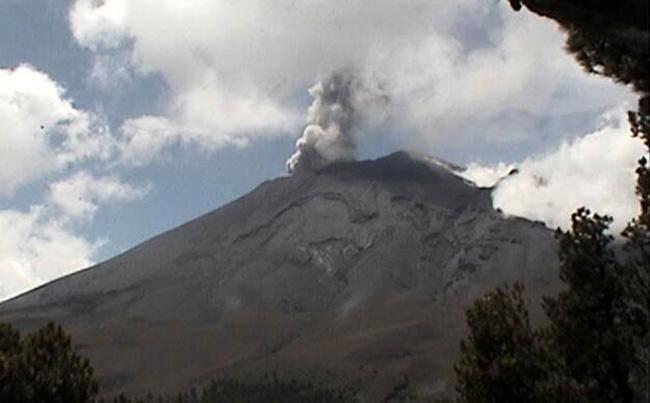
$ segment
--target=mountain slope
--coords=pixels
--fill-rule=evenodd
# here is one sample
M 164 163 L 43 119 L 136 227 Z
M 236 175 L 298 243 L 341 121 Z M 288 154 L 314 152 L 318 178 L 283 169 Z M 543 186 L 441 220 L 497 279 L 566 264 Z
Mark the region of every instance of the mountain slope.
M 0 304 L 0 320 L 8 320 L 24 328 L 33 328 L 50 319 L 62 323 L 94 364 L 106 391 L 135 393 L 175 391 L 217 375 L 272 370 L 314 372 L 336 383 L 354 379 L 362 390 L 359 397 L 369 402 L 384 401 L 396 391 L 420 397 L 439 396 L 452 388 L 452 365 L 464 327 L 463 309 L 477 297 L 497 285 L 518 280 L 526 282 L 532 299 L 556 289 L 557 257 L 552 233 L 541 224 L 505 217 L 492 209 L 489 190 L 475 187 L 454 174 L 449 168 L 401 152 L 378 160 L 335 164 L 317 173 L 308 173 L 267 181 L 252 192 L 222 208 L 154 238 L 113 259 Z

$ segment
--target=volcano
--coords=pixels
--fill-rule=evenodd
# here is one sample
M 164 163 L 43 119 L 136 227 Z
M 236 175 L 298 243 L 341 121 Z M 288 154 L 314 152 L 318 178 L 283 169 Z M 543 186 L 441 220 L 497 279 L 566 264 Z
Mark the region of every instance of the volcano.
M 377 160 L 331 164 L 317 172 L 306 172 L 267 181 L 248 194 L 219 209 L 151 239 L 114 258 L 56 281 L 0 304 L 0 319 L 27 331 L 52 320 L 69 330 L 80 352 L 92 360 L 105 394 L 174 393 L 218 376 L 274 371 L 317 374 L 332 383 L 356 382 L 360 402 L 397 401 L 406 395 L 422 402 L 447 395 L 453 388 L 453 364 L 458 355 L 458 342 L 466 332 L 464 311 L 474 299 L 497 286 L 518 281 L 525 283 L 531 301 L 559 289 L 557 249 L 552 232 L 541 223 L 506 216 L 492 207 L 490 189 L 480 188 L 460 177 L 451 164 L 400 152 Z

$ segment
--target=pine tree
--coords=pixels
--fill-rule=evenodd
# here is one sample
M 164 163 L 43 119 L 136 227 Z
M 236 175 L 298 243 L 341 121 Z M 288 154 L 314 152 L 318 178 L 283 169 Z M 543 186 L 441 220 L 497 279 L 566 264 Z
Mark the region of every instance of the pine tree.
M 527 305 L 524 296 L 524 286 L 518 283 L 511 287 L 497 288 L 475 302 L 466 312 L 469 334 L 467 338 L 461 342 L 461 357 L 454 369 L 457 376 L 457 389 L 459 403 L 490 403 L 507 402 L 530 403 L 588 403 L 586 391 L 583 385 L 570 376 L 564 360 L 550 338 L 548 329 L 535 330 L 531 327 Z
M 51 323 L 21 339 L 19 332 L 8 324 L 0 324 L 0 402 L 7 403 L 46 402 L 51 403 L 84 403 L 93 402 L 98 390 L 98 385 L 93 376 L 93 370 L 87 359 L 81 357 L 73 349 L 70 338 L 60 326 Z
M 621 263 L 612 249 L 613 236 L 606 233 L 612 218 L 589 214 L 589 210 L 582 208 L 572 215 L 572 227 L 570 231 L 558 231 L 561 267 L 560 278 L 568 286 L 555 297 L 546 297 L 544 307 L 551 323 L 546 333 L 569 369 L 569 375 L 586 387 L 590 402 L 614 402 L 631 403 L 633 396 L 630 381 L 636 350 L 634 346 L 634 323 L 627 290 L 628 278 L 631 272 L 628 266 Z
M 16 358 L 21 350 L 21 342 L 19 332 L 10 325 L 4 323 L 0 323 L 0 401 L 4 402 L 18 401 L 16 399 L 18 387 L 18 381 L 16 372 L 17 362 Z
M 520 402 L 525 403 L 534 402 L 535 381 L 541 374 L 541 369 L 538 363 L 539 353 L 536 345 L 534 332 L 530 324 L 528 313 L 523 295 L 523 287 L 518 283 L 511 288 L 496 289 L 474 303 L 466 312 L 469 334 L 468 338 L 460 343 L 461 359 L 455 367 L 457 378 L 457 389 L 461 402 L 476 403 Z
M 630 272 L 627 287 L 627 294 L 632 315 L 636 328 L 635 337 L 636 357 L 633 372 L 637 389 L 641 390 L 645 397 L 645 401 L 650 402 L 650 167 L 647 158 L 643 157 L 638 162 L 636 171 L 637 177 L 636 191 L 640 204 L 639 216 L 629 223 L 622 235 L 626 238 L 625 250 L 629 255 L 628 265 Z M 629 116 L 633 135 L 643 140 L 649 155 L 650 155 L 650 96 L 645 96 L 639 103 L 639 110 L 635 112 L 629 112 Z

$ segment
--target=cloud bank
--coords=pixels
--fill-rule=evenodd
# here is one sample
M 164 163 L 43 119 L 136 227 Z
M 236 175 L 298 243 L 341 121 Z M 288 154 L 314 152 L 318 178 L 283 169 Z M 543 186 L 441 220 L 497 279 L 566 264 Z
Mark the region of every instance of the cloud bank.
M 26 212 L 15 210 L 0 210 L 0 231 L 3 235 L 0 240 L 0 300 L 6 299 L 53 279 L 88 266 L 93 263 L 92 256 L 99 244 L 89 242 L 82 237 L 65 227 L 61 220 L 51 217 L 42 205 L 34 205 Z
M 597 213 L 613 216 L 612 232 L 619 233 L 630 219 L 638 215 L 638 201 L 634 192 L 636 180 L 635 171 L 637 160 L 646 152 L 641 141 L 630 136 L 629 125 L 622 107 L 604 115 L 601 119 L 600 128 L 594 132 L 571 142 L 565 142 L 556 150 L 546 155 L 528 158 L 516 164 L 499 164 L 491 166 L 471 164 L 462 175 L 482 186 L 495 186 L 493 193 L 493 205 L 505 213 L 545 222 L 551 228 L 561 227 L 567 229 L 570 224 L 570 215 L 582 205 Z M 515 166 L 518 173 L 505 176 Z
M 31 65 L 24 64 L 12 69 L 0 69 L 0 160 L 2 164 L 0 171 L 0 193 L 5 195 L 13 193 L 17 187 L 77 163 L 91 159 L 106 160 L 111 157 L 114 149 L 113 139 L 110 135 L 108 128 L 93 114 L 75 108 L 70 100 L 66 99 L 64 90 L 46 74 L 35 69 Z
M 475 0 L 410 0 L 397 2 L 388 0 L 338 2 L 281 0 L 277 1 L 249 0 L 239 2 L 192 0 L 180 2 L 143 0 L 76 0 L 70 11 L 70 28 L 79 44 L 91 50 L 100 64 L 130 54 L 127 65 L 135 75 L 158 74 L 169 88 L 160 114 L 129 119 L 122 127 L 125 160 L 142 165 L 174 144 L 192 144 L 211 151 L 230 145 L 244 145 L 261 137 L 282 135 L 298 137 L 302 121 L 305 92 L 316 79 L 337 71 L 351 71 L 364 82 L 380 85 L 391 99 L 391 107 L 382 130 L 400 137 L 399 143 L 410 147 L 443 150 L 447 159 L 490 159 L 496 154 L 508 154 L 507 158 L 520 158 L 534 150 L 559 144 L 565 136 L 574 138 L 583 133 L 593 118 L 631 96 L 629 91 L 606 80 L 584 74 L 574 60 L 563 52 L 563 36 L 552 22 L 524 13 L 513 13 L 506 2 Z
M 99 208 L 105 204 L 139 199 L 147 194 L 148 188 L 137 188 L 110 176 L 97 177 L 85 171 L 81 171 L 51 184 L 44 203 L 31 205 L 27 211 L 12 209 L 0 210 L 0 283 L 0 301 L 6 299 L 56 278 L 87 267 L 94 263 L 94 255 L 107 240 L 90 241 L 80 233 L 78 225 L 90 222 Z
M 93 175 L 91 169 L 106 170 L 115 159 L 120 148 L 100 116 L 77 108 L 65 95 L 65 90 L 46 74 L 27 64 L 23 64 L 11 69 L 0 69 L 0 196 L 10 200 L 21 187 L 45 181 L 50 182 L 42 201 L 30 204 L 27 208 L 0 208 L 0 301 L 61 276 L 86 267 L 94 262 L 93 257 L 103 241 L 91 241 L 82 235 L 79 225 L 89 222 L 103 204 L 137 199 L 146 196 L 149 187 L 138 187 L 123 182 L 115 175 Z

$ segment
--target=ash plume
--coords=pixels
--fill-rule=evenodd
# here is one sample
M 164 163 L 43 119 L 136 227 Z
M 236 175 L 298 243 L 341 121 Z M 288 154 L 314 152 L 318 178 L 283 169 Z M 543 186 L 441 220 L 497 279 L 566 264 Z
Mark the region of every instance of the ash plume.
M 300 138 L 296 142 L 296 151 L 287 161 L 287 168 L 290 173 L 296 173 L 310 171 L 316 171 L 336 161 L 349 161 L 355 159 L 357 146 L 356 135 L 362 122 L 368 120 L 367 112 L 377 106 L 383 107 L 388 103 L 388 98 L 379 87 L 372 89 L 354 75 L 339 72 L 333 73 L 316 83 L 308 92 L 314 99 L 307 112 L 307 123 Z

